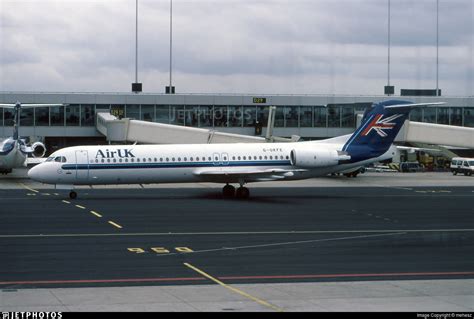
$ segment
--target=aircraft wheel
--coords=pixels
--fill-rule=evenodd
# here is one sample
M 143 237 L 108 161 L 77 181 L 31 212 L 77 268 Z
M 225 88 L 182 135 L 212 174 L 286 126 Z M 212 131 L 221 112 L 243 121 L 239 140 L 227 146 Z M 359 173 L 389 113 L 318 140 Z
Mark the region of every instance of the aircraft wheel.
M 457 171 L 453 171 L 453 175 L 457 175 L 458 172 Z
M 70 191 L 69 195 L 70 199 L 76 199 L 77 197 L 77 193 L 74 191 Z
M 235 193 L 235 187 L 231 185 L 228 184 L 223 187 L 223 196 L 227 198 L 234 197 Z
M 249 197 L 249 192 L 248 188 L 244 187 L 238 187 L 236 191 L 236 197 L 238 198 L 245 199 Z

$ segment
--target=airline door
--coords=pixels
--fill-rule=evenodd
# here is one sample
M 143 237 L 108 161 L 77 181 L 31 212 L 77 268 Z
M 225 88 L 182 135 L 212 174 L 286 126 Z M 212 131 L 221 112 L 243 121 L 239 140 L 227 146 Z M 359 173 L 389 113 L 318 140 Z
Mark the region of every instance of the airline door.
M 76 162 L 76 179 L 79 180 L 87 180 L 89 177 L 89 166 L 88 151 L 86 150 L 78 150 L 75 152 Z

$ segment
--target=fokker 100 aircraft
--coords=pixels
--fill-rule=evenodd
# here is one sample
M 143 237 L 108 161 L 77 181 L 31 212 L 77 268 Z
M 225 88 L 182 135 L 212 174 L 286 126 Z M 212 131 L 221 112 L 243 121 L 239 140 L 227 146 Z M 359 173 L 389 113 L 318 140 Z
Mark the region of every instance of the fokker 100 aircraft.
M 354 133 L 324 140 L 288 143 L 201 144 L 159 145 L 116 145 L 68 147 L 55 152 L 44 162 L 30 169 L 28 174 L 31 179 L 48 184 L 55 184 L 57 188 L 72 190 L 68 193 L 71 198 L 76 198 L 77 194 L 73 189 L 75 185 L 172 183 L 207 182 L 224 183 L 223 192 L 225 197 L 247 198 L 250 192 L 244 185 L 252 182 L 308 179 L 333 173 L 350 173 L 367 164 L 392 158 L 396 148 L 392 143 L 408 116 L 412 107 L 442 104 L 432 103 L 414 104 L 408 101 L 390 100 L 373 104 L 364 114 L 361 125 Z M 231 183 L 237 183 L 241 186 L 235 189 Z

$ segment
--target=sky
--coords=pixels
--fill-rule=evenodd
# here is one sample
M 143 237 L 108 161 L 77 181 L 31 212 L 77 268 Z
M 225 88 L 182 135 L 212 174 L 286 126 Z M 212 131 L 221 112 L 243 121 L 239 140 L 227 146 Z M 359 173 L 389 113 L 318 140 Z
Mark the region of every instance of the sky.
M 388 80 L 388 0 L 173 0 L 172 82 L 178 93 L 289 94 L 326 94 L 381 95 Z M 135 78 L 135 0 L 57 0 L 0 0 L 0 91 L 69 92 L 130 92 Z M 395 86 L 396 95 L 403 89 L 436 89 L 436 0 L 391 0 L 391 45 L 390 84 Z M 474 0 L 439 0 L 439 87 L 446 96 L 474 96 Z M 138 0 L 138 82 L 143 83 L 143 93 L 163 93 L 170 80 L 170 0 Z

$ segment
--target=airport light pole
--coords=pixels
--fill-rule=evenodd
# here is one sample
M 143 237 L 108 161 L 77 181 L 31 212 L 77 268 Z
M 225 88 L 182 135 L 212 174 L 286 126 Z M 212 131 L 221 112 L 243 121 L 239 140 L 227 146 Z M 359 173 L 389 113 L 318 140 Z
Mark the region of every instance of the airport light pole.
M 390 60 L 391 54 L 390 56 L 391 42 L 391 29 L 390 31 L 391 23 L 391 11 L 390 13 L 391 7 L 391 2 L 392 1 L 388 0 L 388 19 L 387 40 L 388 53 L 387 60 L 387 84 L 384 88 L 384 94 L 389 95 L 389 96 L 394 94 L 394 86 L 390 86 Z
M 439 96 L 439 0 L 436 0 L 436 96 Z
M 138 0 L 136 0 L 136 20 L 135 45 L 135 81 L 132 85 L 132 92 L 137 93 L 141 92 L 142 90 L 142 83 L 138 83 Z
M 172 2 L 174 1 L 170 0 L 170 56 L 169 69 L 170 67 L 169 76 L 169 94 L 173 94 L 172 79 L 172 6 L 173 8 Z

